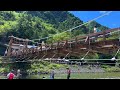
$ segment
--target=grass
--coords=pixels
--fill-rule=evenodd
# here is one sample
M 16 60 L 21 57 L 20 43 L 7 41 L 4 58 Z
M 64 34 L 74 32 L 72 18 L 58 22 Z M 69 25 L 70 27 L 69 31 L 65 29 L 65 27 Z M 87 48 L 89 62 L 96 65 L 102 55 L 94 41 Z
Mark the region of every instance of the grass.
M 8 77 L 2 76 L 0 76 L 0 79 L 6 79 Z

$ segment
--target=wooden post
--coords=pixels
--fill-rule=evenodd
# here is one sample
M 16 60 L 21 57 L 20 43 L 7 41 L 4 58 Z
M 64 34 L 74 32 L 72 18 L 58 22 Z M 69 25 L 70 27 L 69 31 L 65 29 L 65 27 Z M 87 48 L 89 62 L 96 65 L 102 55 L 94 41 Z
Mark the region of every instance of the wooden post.
M 67 50 L 68 41 L 67 39 L 65 43 L 65 47 Z
M 103 36 L 104 46 L 105 44 L 106 39 L 105 34 L 105 29 L 103 32 Z
M 59 41 L 57 44 L 57 48 L 59 48 Z
M 58 41 L 57 48 L 57 55 L 59 58 L 59 45 L 60 43 Z
M 40 49 L 42 52 L 42 44 L 41 42 Z
M 11 36 L 10 39 L 8 50 L 7 55 L 7 57 L 10 57 L 11 55 L 12 46 L 13 40 L 13 36 Z
M 76 36 L 75 41 L 75 45 L 77 48 L 77 43 L 78 41 Z
M 88 49 L 90 49 L 90 38 L 91 37 L 87 36 L 85 42 L 88 46 Z
M 28 40 L 29 39 L 26 39 L 25 43 L 25 47 L 27 50 Z
M 28 39 L 26 39 L 25 44 L 26 56 L 28 53 L 28 46 L 27 48 L 28 44 Z
M 52 44 L 49 45 L 50 49 L 52 49 Z
M 85 44 L 87 41 L 87 44 L 89 40 L 89 36 L 87 36 L 85 40 Z
M 90 37 L 88 35 L 88 39 L 89 49 L 89 51 L 91 47 L 90 46 Z
M 47 54 L 47 44 L 45 42 L 45 48 Z

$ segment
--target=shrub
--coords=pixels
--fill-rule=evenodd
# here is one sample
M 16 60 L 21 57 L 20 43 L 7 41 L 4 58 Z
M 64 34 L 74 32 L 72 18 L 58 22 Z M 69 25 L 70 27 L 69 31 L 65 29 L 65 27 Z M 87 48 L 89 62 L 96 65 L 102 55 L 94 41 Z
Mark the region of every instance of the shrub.
M 9 71 L 9 69 L 7 68 L 0 68 L 0 73 L 10 72 Z
M 106 68 L 105 71 L 110 72 L 120 72 L 120 68 L 118 67 L 112 67 L 110 68 Z
M 112 66 L 106 65 L 101 65 L 102 68 L 107 69 L 105 68 L 110 68 Z
M 31 68 L 28 70 L 27 71 L 28 73 L 32 73 L 32 72 L 36 73 L 38 72 L 45 73 L 43 72 L 51 73 L 49 72 L 53 69 L 65 68 L 69 66 L 68 65 L 64 65 L 60 64 L 51 63 L 44 61 L 40 61 L 42 62 L 36 63 L 31 64 Z

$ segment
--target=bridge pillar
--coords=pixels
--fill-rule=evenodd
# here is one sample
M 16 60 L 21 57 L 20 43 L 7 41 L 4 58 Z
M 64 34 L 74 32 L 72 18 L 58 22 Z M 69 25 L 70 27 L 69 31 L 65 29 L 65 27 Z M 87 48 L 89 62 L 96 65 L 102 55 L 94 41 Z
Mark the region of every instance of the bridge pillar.
M 13 36 L 10 36 L 10 40 L 8 48 L 7 57 L 10 57 L 11 56 L 12 46 L 13 40 Z
M 85 42 L 87 46 L 88 49 L 91 49 L 90 45 L 91 41 L 90 43 L 90 38 L 91 37 L 87 36 Z
M 106 44 L 105 40 L 106 42 L 105 30 L 103 32 L 103 36 L 104 46 Z
M 26 52 L 25 55 L 27 55 L 27 51 L 28 47 L 27 49 L 28 44 L 28 40 L 27 38 L 25 44 L 25 48 Z
M 75 47 L 79 46 L 78 45 L 77 41 L 78 42 L 77 37 L 76 36 L 75 41 Z
M 53 47 L 53 42 L 50 46 L 50 49 L 54 48 Z
M 65 43 L 65 47 L 67 50 L 68 41 L 67 39 Z
M 59 43 L 58 41 L 57 48 L 57 55 L 59 58 Z

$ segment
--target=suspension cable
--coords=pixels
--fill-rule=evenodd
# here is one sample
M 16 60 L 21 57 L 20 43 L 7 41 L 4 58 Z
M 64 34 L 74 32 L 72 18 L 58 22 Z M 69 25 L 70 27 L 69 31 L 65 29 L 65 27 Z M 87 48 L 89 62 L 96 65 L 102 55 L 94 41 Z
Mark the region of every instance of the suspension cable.
M 68 30 L 61 32 L 61 33 L 70 31 L 70 32 L 75 29 L 80 27 L 86 24 L 96 20 L 105 16 L 108 15 L 114 11 L 110 11 L 108 12 L 103 14 L 95 18 L 84 23 L 75 27 L 71 28 Z M 53 36 L 58 34 L 59 33 L 55 34 L 54 35 L 43 38 L 40 39 L 47 39 Z M 34 41 L 33 39 L 32 41 Z
M 111 60 L 115 60 L 116 58 L 115 58 L 119 52 L 120 50 L 120 47 L 118 49 L 115 55 L 114 56 Z M 120 32 L 118 32 L 119 43 L 118 44 L 120 43 Z M 118 28 L 118 31 L 119 31 L 119 28 Z M 118 45 L 119 46 L 119 45 Z
M 88 40 L 88 45 L 89 43 L 88 47 L 89 45 L 88 49 L 89 49 L 87 53 L 83 56 L 84 57 L 80 59 L 83 60 L 88 54 L 90 50 L 90 36 L 89 38 L 90 34 L 90 30 L 89 28 Z
M 83 58 L 80 59 L 82 60 L 87 56 L 90 51 L 90 49 L 83 57 Z

